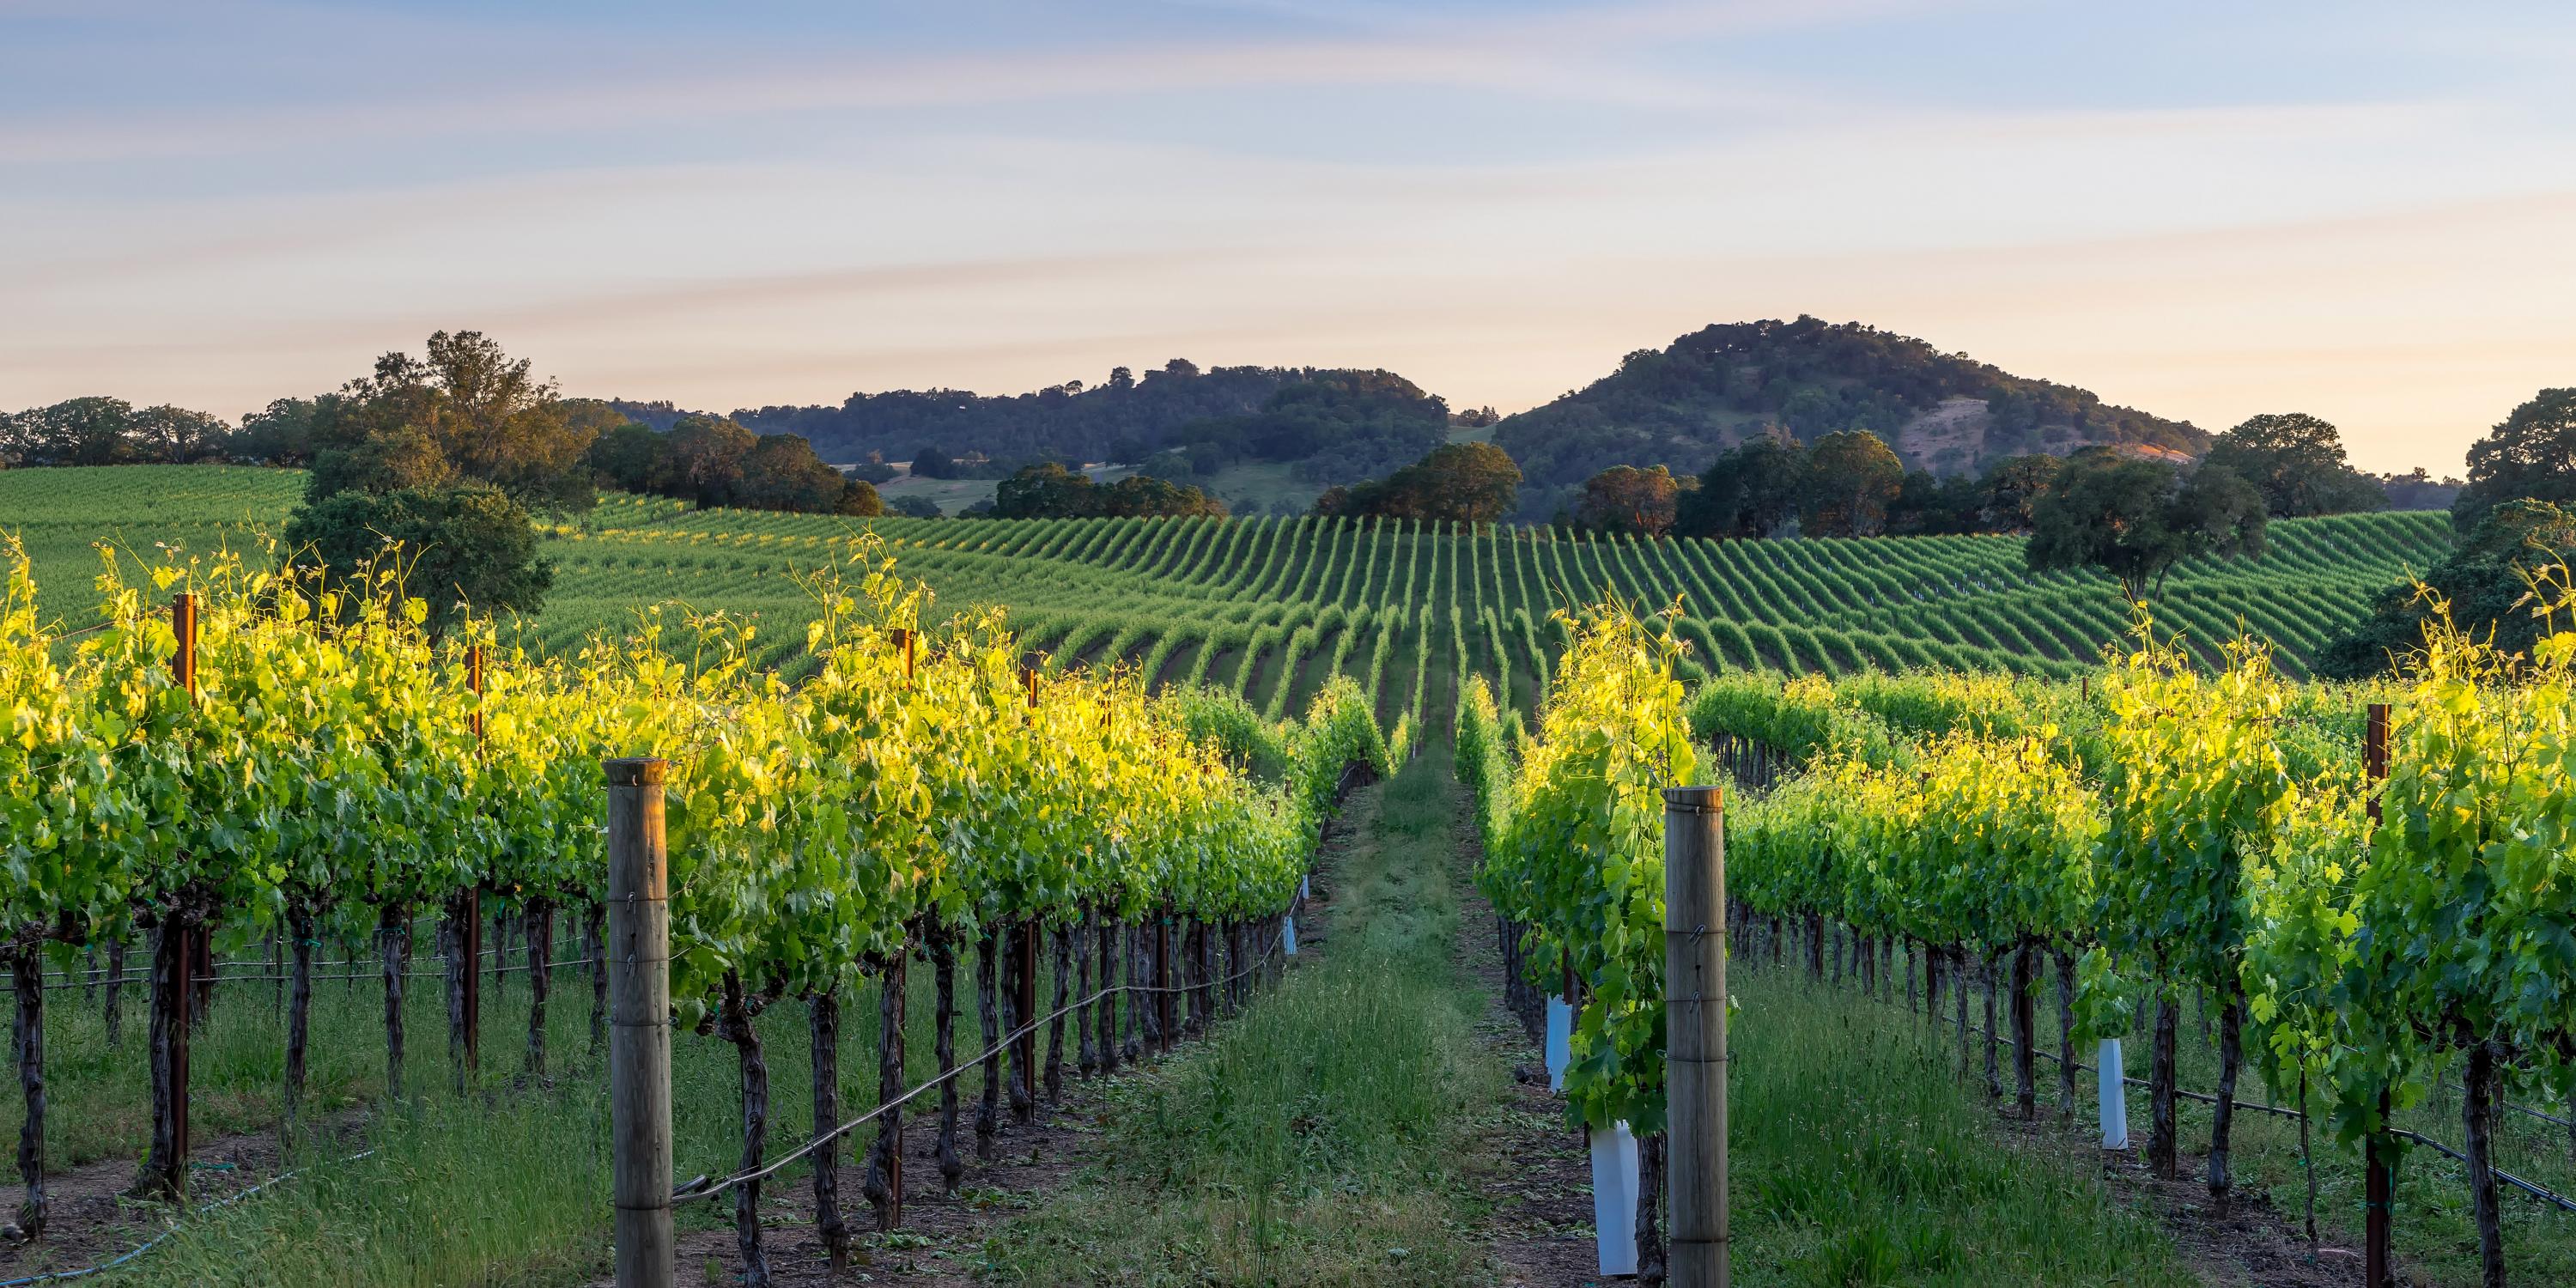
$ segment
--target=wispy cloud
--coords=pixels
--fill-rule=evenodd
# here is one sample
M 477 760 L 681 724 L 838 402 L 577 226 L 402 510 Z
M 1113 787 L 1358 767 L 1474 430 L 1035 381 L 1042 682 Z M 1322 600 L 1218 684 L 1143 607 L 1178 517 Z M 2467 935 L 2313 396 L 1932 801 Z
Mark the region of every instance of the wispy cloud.
M 696 53 L 677 75 L 637 74 L 632 65 L 650 51 L 565 66 L 539 84 L 494 85 L 480 80 L 373 92 L 349 101 L 327 93 L 289 105 L 24 118 L 0 127 L 0 164 L 68 163 L 297 148 L 340 140 L 455 136 L 517 129 L 638 129 L 655 123 L 817 112 L 1035 102 L 1054 99 L 1272 87 L 1407 86 L 1505 92 L 1537 98 L 1692 111 L 1836 113 L 1837 103 L 1806 86 L 1745 72 L 1702 78 L 1652 71 L 1611 55 L 1657 43 L 1843 22 L 1930 8 L 1928 0 L 1760 0 L 1748 3 L 1585 6 L 1492 19 L 1460 15 L 1382 23 L 1368 33 L 1327 38 L 1190 40 L 1135 37 L 1029 51 L 928 56 L 832 49 L 801 58 Z

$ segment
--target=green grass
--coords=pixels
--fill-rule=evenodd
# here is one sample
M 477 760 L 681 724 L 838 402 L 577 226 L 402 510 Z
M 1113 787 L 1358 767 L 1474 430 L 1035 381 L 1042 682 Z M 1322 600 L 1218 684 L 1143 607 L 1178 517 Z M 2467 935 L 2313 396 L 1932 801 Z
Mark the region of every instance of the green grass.
M 1390 782 L 1356 797 L 1357 840 L 1325 876 L 1335 899 L 1323 961 L 1297 969 L 1248 1013 L 1114 1102 L 1108 1160 L 988 1243 L 989 1275 L 999 1282 L 1041 1284 L 1451 1284 L 1481 1281 L 1482 1253 L 1462 1236 L 1451 1159 L 1470 1142 L 1480 1109 L 1499 1096 L 1503 1072 L 1473 1039 L 1473 1006 L 1448 957 L 1457 922 L 1456 893 L 1447 876 L 1454 789 L 1427 754 Z
M 558 969 L 548 1011 L 551 1088 L 531 1087 L 520 1075 L 528 993 L 521 976 L 497 994 L 486 985 L 482 1078 L 461 1098 L 452 1092 L 439 981 L 414 978 L 406 996 L 408 1106 L 385 1115 L 381 991 L 373 980 L 316 984 L 309 1093 L 317 1116 L 340 1126 L 295 1159 L 320 1165 L 246 1202 L 193 1215 L 174 1238 L 107 1282 L 284 1288 L 432 1288 L 463 1283 L 504 1285 L 581 1282 L 607 1263 L 605 1067 L 587 1053 L 590 986 L 585 971 Z M 77 989 L 49 993 L 49 1150 L 56 1166 L 140 1158 L 149 1126 L 141 989 L 128 988 L 125 1046 L 107 1051 L 96 1007 L 77 1004 Z M 264 985 L 220 985 L 207 1028 L 192 1048 L 193 1124 L 198 1141 L 276 1129 L 284 1043 Z M 673 1045 L 675 1164 L 679 1177 L 730 1172 L 740 1150 L 737 1070 L 730 1046 L 685 1033 Z M 789 1149 L 810 1135 L 810 1046 L 805 1007 L 790 1001 L 759 1017 L 772 1086 L 770 1151 Z M 844 1112 L 857 1113 L 876 1103 L 877 993 L 866 985 L 844 996 L 839 1071 Z M 931 972 L 921 967 L 908 974 L 908 1082 L 936 1073 Z M 728 1222 L 730 1207 L 702 1203 L 682 1209 L 683 1227 Z M 0 1279 L 67 1264 L 41 1249 L 0 1271 Z M 969 997 L 956 1037 L 961 1059 L 982 1050 Z M 0 1129 L 16 1138 L 21 1102 L 0 1097 Z M 802 1188 L 808 1171 L 798 1165 L 774 1184 Z M 131 1236 L 137 1243 L 155 1227 L 139 1210 Z M 847 1210 L 865 1211 L 854 1185 L 844 1185 Z M 356 1163 L 334 1161 L 363 1148 L 377 1153 Z M 294 1243 L 293 1255 L 271 1255 L 279 1243 Z
M 1946 1047 L 1884 1006 L 1808 983 L 1792 968 L 1741 971 L 1731 980 L 1740 1008 L 1730 1026 L 1730 1129 L 1733 1223 L 1739 1282 L 1829 1285 L 2187 1285 L 2199 1282 L 2178 1260 L 2151 1216 L 2119 1205 L 2106 1191 L 2090 1149 L 2016 1147 L 1999 1132 L 1979 1086 L 1958 1082 Z

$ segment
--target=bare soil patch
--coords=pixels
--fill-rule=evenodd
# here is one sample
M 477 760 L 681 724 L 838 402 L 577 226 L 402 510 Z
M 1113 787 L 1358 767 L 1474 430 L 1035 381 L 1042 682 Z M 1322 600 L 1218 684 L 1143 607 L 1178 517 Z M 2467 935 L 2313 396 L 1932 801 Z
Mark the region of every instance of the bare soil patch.
M 1548 1090 L 1541 1043 L 1504 1003 L 1504 970 L 1494 936 L 1494 912 L 1471 878 L 1482 856 L 1472 819 L 1462 815 L 1456 824 L 1460 939 L 1454 951 L 1462 971 L 1478 982 L 1487 1004 L 1476 1031 L 1493 1056 L 1515 1072 L 1511 1091 L 1472 1157 L 1460 1160 L 1461 1179 L 1491 1207 L 1478 1230 L 1502 1276 L 1496 1283 L 1514 1288 L 1576 1288 L 1609 1282 L 1597 1273 L 1589 1153 L 1582 1135 L 1565 1124 L 1563 1101 Z

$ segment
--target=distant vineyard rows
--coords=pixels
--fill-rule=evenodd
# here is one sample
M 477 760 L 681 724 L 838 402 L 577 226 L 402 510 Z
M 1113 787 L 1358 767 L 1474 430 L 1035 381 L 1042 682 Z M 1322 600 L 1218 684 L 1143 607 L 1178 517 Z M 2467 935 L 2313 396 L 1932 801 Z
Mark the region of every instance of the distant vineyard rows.
M 1530 711 L 1564 638 L 1552 611 L 1616 594 L 1656 609 L 1679 600 L 1686 679 L 1706 669 L 1755 667 L 1829 675 L 1930 666 L 2068 676 L 2123 633 L 2128 617 L 2105 582 L 2072 573 L 2026 573 L 2019 538 L 1983 536 L 1756 542 L 1573 537 L 1528 527 L 1468 532 L 1385 520 L 1300 519 L 1010 521 L 879 519 L 869 524 L 948 605 L 1006 603 L 1024 640 L 1065 664 L 1126 665 L 1160 685 L 1203 681 L 1241 694 L 1271 716 L 1297 711 L 1335 674 L 1350 674 L 1375 695 L 1381 720 L 1447 718 L 1451 676 L 1488 674 L 1503 705 Z M 694 512 L 679 502 L 618 496 L 556 530 L 546 549 L 559 574 L 534 642 L 558 649 L 661 599 L 760 615 L 756 662 L 800 673 L 812 603 L 799 579 L 847 551 L 859 520 L 724 510 Z M 2239 623 L 2275 643 L 2291 673 L 2358 616 L 2371 593 L 2439 557 L 2448 529 L 2439 513 L 2392 513 L 2277 522 L 2261 562 L 2187 564 L 2159 597 L 2159 619 L 2205 643 L 2234 636 Z M 282 472 L 202 467 L 144 467 L 102 471 L 29 471 L 0 478 L 0 513 L 27 533 L 51 614 L 80 616 L 92 539 L 120 529 L 134 542 L 240 543 L 281 525 L 301 476 Z

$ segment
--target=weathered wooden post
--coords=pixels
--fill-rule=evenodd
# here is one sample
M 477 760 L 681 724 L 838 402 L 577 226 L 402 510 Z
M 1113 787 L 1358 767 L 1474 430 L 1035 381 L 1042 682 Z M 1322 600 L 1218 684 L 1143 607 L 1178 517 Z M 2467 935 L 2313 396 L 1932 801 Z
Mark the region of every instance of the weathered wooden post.
M 2365 1288 L 2395 1288 L 2392 1252 L 2394 1181 L 2396 1146 L 2388 1126 L 2393 1107 L 2391 1094 L 2384 1087 L 2378 1098 L 2379 1127 L 2365 1138 Z M 2372 703 L 2367 706 L 2364 751 L 2366 780 L 2371 786 L 2366 808 L 2374 825 L 2381 820 L 2381 806 L 2376 786 L 2388 773 L 2389 707 L 2383 703 Z
M 1726 1288 L 1730 1281 L 1728 1198 L 1726 908 L 1721 788 L 1703 786 L 1666 789 L 1666 886 L 1665 897 L 1669 1199 L 1671 1205 L 1669 1281 L 1678 1288 Z
M 672 1192 L 671 1046 L 663 786 L 666 762 L 648 757 L 607 760 L 611 987 L 612 1150 L 616 1288 L 675 1288 L 676 1272 Z

